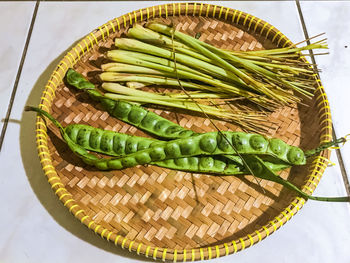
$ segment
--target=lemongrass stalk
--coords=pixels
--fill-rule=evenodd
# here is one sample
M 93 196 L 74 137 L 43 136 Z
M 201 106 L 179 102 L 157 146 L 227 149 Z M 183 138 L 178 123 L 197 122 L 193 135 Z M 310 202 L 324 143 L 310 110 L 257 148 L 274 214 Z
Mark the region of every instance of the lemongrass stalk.
M 115 72 L 134 73 L 138 73 L 156 75 L 163 75 L 167 74 L 163 71 L 161 71 L 150 68 L 139 66 L 122 63 L 117 63 L 113 62 L 115 63 L 110 63 L 102 64 L 101 67 L 102 71 L 109 72 Z M 171 75 L 175 75 L 173 74 L 168 74 Z
M 212 63 L 212 60 L 209 58 L 195 51 L 194 51 L 191 49 L 184 48 L 178 47 L 179 48 L 175 48 L 177 52 L 179 52 L 187 55 L 192 56 L 203 61 L 210 63 Z
M 102 86 L 103 89 L 110 92 L 134 97 L 138 97 L 145 100 L 151 99 L 155 101 L 161 101 L 165 99 L 165 100 L 172 99 L 174 105 L 175 100 L 165 95 L 160 95 L 156 93 L 138 90 L 133 90 L 121 85 L 117 83 L 103 83 Z M 202 105 L 202 107 L 204 107 L 207 109 L 214 109 L 221 112 L 226 110 L 218 108 L 206 105 Z M 185 104 L 188 105 L 193 104 L 192 102 L 190 103 L 186 102 Z M 104 95 L 109 94 L 111 93 L 105 93 L 106 94 Z M 170 104 L 167 105 L 170 106 Z
M 122 95 L 110 93 L 105 93 L 105 97 L 110 99 L 117 100 L 124 100 L 135 103 L 144 104 L 153 104 L 160 105 L 168 107 L 177 108 L 197 112 L 203 115 L 203 112 L 208 115 L 213 116 L 220 119 L 230 120 L 236 123 L 242 127 L 242 128 L 250 130 L 263 129 L 266 127 L 260 124 L 262 120 L 260 115 L 245 113 L 241 112 L 237 113 L 233 113 L 224 109 L 197 103 L 197 102 L 168 101 L 162 100 L 156 100 L 148 98 L 134 96 Z
M 119 94 L 124 95 L 146 98 L 157 100 L 167 100 L 172 99 L 168 96 L 159 94 L 152 92 L 143 91 L 139 90 L 134 90 L 121 85 L 117 83 L 110 83 L 104 82 L 101 86 L 104 90 L 110 92 Z
M 179 82 L 184 88 L 190 88 L 200 90 L 204 90 L 217 91 L 217 88 L 198 84 L 190 82 L 179 80 L 178 79 L 161 76 L 157 76 L 145 75 L 137 74 L 139 75 L 132 74 L 113 72 L 102 72 L 99 76 L 102 81 L 115 82 L 138 82 L 142 83 L 158 85 L 173 86 L 179 86 Z
M 148 44 L 135 39 L 119 38 L 115 38 L 115 44 L 117 48 L 123 49 L 130 50 L 143 53 L 146 53 L 172 60 L 174 59 L 174 55 L 172 51 Z M 195 68 L 207 72 L 222 76 L 225 80 L 229 78 L 236 83 L 242 83 L 242 80 L 234 74 L 220 67 L 192 57 L 184 54 L 176 54 L 176 61 L 180 63 L 184 64 L 190 67 Z
M 207 93 L 202 92 L 198 93 L 191 92 L 187 92 L 187 94 L 180 93 L 176 93 L 168 94 L 166 95 L 172 98 L 181 99 L 188 99 L 188 95 L 190 95 L 191 98 L 198 99 L 217 99 L 232 98 L 232 96 L 228 94 Z
M 303 68 L 297 67 L 296 68 L 295 63 L 291 63 L 287 64 L 283 61 L 282 63 L 281 61 L 274 58 L 255 56 L 246 55 L 245 56 L 246 52 L 241 52 L 242 54 L 236 53 L 238 54 L 237 56 L 241 57 L 250 61 L 255 64 L 260 65 L 264 67 L 268 67 L 272 69 L 276 68 L 285 70 L 293 72 L 294 74 L 298 74 L 298 72 L 305 72 L 307 73 L 313 71 L 310 69 Z
M 288 65 L 274 63 L 270 63 L 261 61 L 251 61 L 255 64 L 260 65 L 264 67 L 268 67 L 281 69 L 283 70 L 292 72 L 294 74 L 298 74 L 299 72 L 310 73 L 312 70 L 304 68 L 300 68 Z
M 173 73 L 174 71 L 175 64 L 173 60 L 171 60 L 143 53 L 125 50 L 112 50 L 107 52 L 107 57 L 112 60 L 119 62 L 124 62 L 122 63 L 130 64 L 126 58 L 131 59 L 143 60 L 144 61 L 150 62 L 161 65 L 169 67 L 173 69 Z M 176 68 L 179 70 L 187 71 L 188 72 L 208 78 L 214 78 L 211 76 L 203 73 L 180 63 L 176 63 Z M 151 68 L 157 69 L 161 69 L 161 67 L 155 67 L 155 66 Z
M 204 83 L 212 85 L 217 88 L 221 88 L 226 92 L 230 92 L 235 94 L 239 96 L 245 97 L 249 99 L 256 97 L 254 94 L 248 91 L 240 89 L 236 87 L 222 81 L 215 79 L 203 77 L 202 75 L 197 75 L 183 70 L 177 69 L 177 76 L 180 78 L 192 79 L 204 82 Z M 120 50 L 107 51 L 107 57 L 115 61 L 126 63 L 129 63 L 135 65 L 139 65 L 145 67 L 153 68 L 167 72 L 174 73 L 174 68 L 147 61 L 140 60 L 135 58 L 131 56 L 125 55 L 125 52 L 119 52 Z M 200 85 L 200 87 L 206 87 L 209 91 L 214 89 L 207 86 Z M 254 100 L 255 102 L 258 100 Z
M 162 100 L 179 101 L 184 101 L 188 100 L 188 96 L 184 94 L 180 93 L 163 93 L 161 94 L 157 93 L 138 90 L 131 89 L 117 83 L 104 82 L 101 86 L 105 91 L 122 94 L 124 95 L 128 95 L 140 97 L 144 97 Z M 192 92 L 188 92 L 188 93 L 192 98 L 197 99 L 216 99 L 229 98 L 229 94 L 222 94 L 204 93 Z
M 111 82 L 138 82 L 142 83 L 159 85 L 174 86 L 178 86 L 179 84 L 178 80 L 177 79 L 159 76 L 141 75 L 119 73 L 117 72 L 104 72 L 99 75 L 99 76 L 101 80 Z M 189 82 L 184 81 L 180 81 L 181 85 L 188 88 L 193 88 L 198 89 L 199 85 Z
M 235 67 L 227 62 L 204 46 L 200 43 L 196 41 L 200 41 L 192 37 L 178 31 L 176 31 L 172 28 L 162 24 L 156 23 L 149 23 L 148 22 L 147 27 L 158 32 L 168 35 L 172 36 L 170 35 L 174 34 L 175 38 L 176 38 L 180 40 L 189 46 L 193 48 L 214 61 L 218 64 L 230 71 L 237 76 L 239 76 L 242 80 L 246 82 L 246 84 L 254 83 L 254 80 L 243 74 Z
M 222 50 L 192 37 L 180 32 L 176 31 L 168 26 L 156 23 L 149 23 L 147 26 L 153 30 L 169 35 L 174 34 L 174 36 L 189 45 L 197 49 L 217 62 L 221 61 L 223 66 L 229 70 L 238 70 L 234 72 L 245 81 L 249 81 L 249 78 L 251 79 L 248 74 L 245 74 L 240 70 L 234 67 L 229 63 L 222 59 L 223 58 L 227 59 L 239 64 L 248 70 L 257 73 L 261 74 L 270 78 L 270 80 L 275 80 L 303 94 L 309 96 L 313 94 L 296 87 L 286 81 L 282 80 L 274 73 L 249 61 L 250 60 L 243 59 L 233 55 L 233 54 Z M 276 94 L 262 84 L 254 80 L 251 84 L 256 87 L 260 91 L 270 97 L 276 100 Z M 320 46 L 322 45 L 317 43 L 313 46 Z M 249 77 L 248 79 L 243 78 L 246 76 Z
M 314 49 L 328 49 L 328 47 L 326 43 L 322 40 L 302 47 L 297 47 L 293 46 L 289 47 L 272 49 L 264 50 L 242 52 L 240 52 L 229 50 L 224 50 L 226 51 L 233 54 L 238 56 L 245 55 L 269 56 L 272 56 L 280 54 L 297 53 L 303 51 Z
M 139 89 L 147 86 L 147 84 L 145 83 L 130 81 L 128 82 L 126 82 L 126 86 L 133 89 Z
M 187 45 L 184 44 L 170 38 L 157 32 L 141 26 L 142 25 L 137 25 L 128 30 L 127 36 L 130 37 L 146 42 L 146 43 L 158 45 L 167 47 L 168 48 L 173 48 L 173 47 L 178 51 L 182 53 L 190 56 L 207 62 L 211 62 L 211 60 L 205 56 L 195 51 Z
M 142 104 L 153 104 L 165 106 L 170 107 L 180 108 L 183 109 L 202 113 L 202 111 L 198 106 L 196 103 L 187 102 L 183 102 L 179 103 L 160 100 L 156 100 L 154 99 L 134 96 L 122 95 L 111 93 L 106 93 L 103 95 L 107 98 L 115 100 L 124 100 L 129 101 L 138 102 Z M 231 119 L 232 118 L 232 114 L 227 112 L 226 111 L 215 107 L 204 105 L 199 106 L 208 114 L 215 116 L 219 116 L 218 117 Z
M 100 74 L 100 79 L 104 81 L 115 82 L 137 82 L 144 83 L 147 85 L 157 85 L 174 86 L 179 87 L 179 81 L 181 85 L 185 87 L 200 90 L 209 90 L 213 91 L 218 90 L 214 87 L 207 86 L 180 80 L 173 78 L 158 76 L 144 75 L 138 74 L 138 75 L 122 73 L 112 72 L 104 72 Z
M 170 46 L 175 45 L 173 46 L 177 48 L 179 47 L 183 48 L 187 48 L 189 47 L 180 42 L 176 41 L 177 40 L 172 41 L 172 39 L 164 35 L 162 35 L 157 32 L 144 27 L 138 24 L 137 24 L 130 28 L 127 33 L 127 36 L 133 38 L 143 41 L 150 44 L 161 45 Z
M 278 82 L 275 84 L 281 83 L 290 88 L 296 91 L 309 97 L 313 97 L 313 94 L 294 85 L 289 83 L 288 81 L 282 79 L 275 73 L 248 60 L 244 59 L 239 59 L 235 56 L 214 47 L 213 46 L 212 50 L 218 54 L 222 56 L 226 56 L 227 59 L 236 62 L 234 63 L 239 63 L 246 69 L 255 73 L 260 74 L 264 77 L 267 78 L 273 82 Z M 271 90 L 263 86 L 259 86 L 264 89 L 264 94 L 265 94 L 274 98 L 277 96 L 276 92 L 271 92 Z M 281 100 L 284 96 L 281 92 L 279 97 Z M 211 46 L 206 43 L 202 45 L 207 47 Z
M 174 34 L 175 38 L 179 39 L 196 50 L 207 56 L 217 63 L 243 80 L 246 84 L 251 86 L 253 89 L 266 95 L 273 99 L 277 99 L 275 95 L 271 90 L 267 88 L 261 83 L 257 81 L 247 74 L 244 73 L 221 57 L 227 57 L 231 60 L 241 65 L 245 68 L 249 69 L 253 71 L 265 71 L 258 68 L 260 67 L 248 61 L 243 60 L 230 54 L 215 47 L 205 43 L 197 39 L 175 30 L 172 28 L 162 24 L 154 23 L 148 23 L 147 27 L 158 32 L 168 35 Z

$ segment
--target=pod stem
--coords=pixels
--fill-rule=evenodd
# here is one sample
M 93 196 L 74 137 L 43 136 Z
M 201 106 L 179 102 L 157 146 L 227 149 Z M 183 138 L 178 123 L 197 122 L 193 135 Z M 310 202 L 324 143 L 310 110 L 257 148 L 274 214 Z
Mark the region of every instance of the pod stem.
M 347 142 L 345 137 L 343 137 L 336 139 L 336 140 L 325 143 L 314 149 L 306 151 L 305 153 L 305 157 L 307 158 L 315 155 L 323 151 L 324 150 L 334 146 L 338 146 L 338 144 Z
M 89 153 L 86 149 L 77 144 L 72 140 L 70 138 L 66 133 L 64 128 L 52 115 L 45 111 L 39 108 L 30 106 L 26 106 L 24 110 L 27 111 L 34 111 L 48 118 L 53 124 L 59 128 L 64 141 L 66 142 L 68 146 L 72 151 L 75 154 L 83 160 L 86 164 L 93 165 L 99 158 L 94 155 Z
M 315 201 L 338 202 L 350 202 L 350 198 L 349 196 L 341 197 L 325 197 L 313 196 L 306 193 L 301 190 L 293 184 L 277 175 L 275 172 L 268 168 L 263 161 L 259 157 L 255 155 L 254 155 L 244 157 L 246 160 L 246 162 L 249 162 L 252 170 L 254 171 L 254 175 L 259 178 L 269 180 L 278 183 L 295 192 L 305 199 L 315 200 Z
M 25 106 L 24 110 L 27 111 L 34 111 L 48 118 L 54 125 L 60 129 L 62 135 L 63 132 L 64 134 L 64 129 L 63 127 L 52 115 L 45 111 L 39 108 L 31 106 Z

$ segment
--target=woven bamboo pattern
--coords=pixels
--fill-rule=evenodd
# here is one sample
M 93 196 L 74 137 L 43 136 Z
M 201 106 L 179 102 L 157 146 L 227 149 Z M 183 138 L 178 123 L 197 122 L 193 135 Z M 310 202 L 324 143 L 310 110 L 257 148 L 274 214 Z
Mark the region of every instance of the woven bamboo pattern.
M 105 239 L 132 252 L 156 259 L 182 262 L 215 258 L 238 252 L 259 242 L 281 227 L 302 208 L 305 200 L 277 184 L 262 180 L 261 185 L 265 190 L 265 194 L 251 176 L 239 177 L 226 177 L 187 173 L 151 166 L 141 166 L 118 171 L 100 172 L 86 165 L 75 156 L 61 140 L 57 129 L 51 124 L 47 125 L 44 119 L 38 116 L 36 124 L 37 146 L 41 164 L 53 191 L 72 214 L 90 229 Z M 291 41 L 273 26 L 262 20 L 244 12 L 220 6 L 197 3 L 173 3 L 134 11 L 107 22 L 79 41 L 61 60 L 52 74 L 42 94 L 40 108 L 49 112 L 65 126 L 71 123 L 80 123 L 139 136 L 149 136 L 141 131 L 110 116 L 87 96 L 65 86 L 62 80 L 68 68 L 72 67 L 95 83 L 99 67 L 104 60 L 104 52 L 113 47 L 114 38 L 122 36 L 132 24 L 158 19 L 171 23 L 179 30 L 193 36 L 200 31 L 200 39 L 221 48 L 240 50 L 255 50 L 292 45 Z M 312 148 L 323 142 L 332 140 L 332 128 L 330 111 L 326 95 L 319 78 L 315 75 L 316 94 L 312 100 L 306 102 L 306 106 L 285 107 L 273 112 L 269 117 L 271 127 L 265 135 L 277 137 L 290 144 L 306 149 Z M 326 150 L 303 167 L 297 167 L 280 175 L 287 178 L 306 192 L 312 195 L 327 165 L 330 152 Z M 155 110 L 156 113 L 196 132 L 215 131 L 210 121 L 199 117 L 159 110 Z M 237 130 L 237 126 L 221 121 L 216 124 L 222 130 Z

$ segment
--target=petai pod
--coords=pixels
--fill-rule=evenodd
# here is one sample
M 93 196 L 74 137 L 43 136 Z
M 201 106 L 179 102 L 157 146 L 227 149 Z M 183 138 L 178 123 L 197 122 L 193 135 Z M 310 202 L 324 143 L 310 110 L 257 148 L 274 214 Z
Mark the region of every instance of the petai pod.
M 120 157 L 109 160 L 103 160 L 96 163 L 102 169 L 121 169 L 141 164 L 146 164 L 158 161 L 185 157 L 205 155 L 225 155 L 244 154 L 252 154 L 268 156 L 272 157 L 282 163 L 296 165 L 301 165 L 305 163 L 305 157 L 303 151 L 296 147 L 288 145 L 282 141 L 277 139 L 267 139 L 261 135 L 238 132 L 210 132 L 187 138 L 168 141 L 158 141 L 154 139 L 133 136 L 91 127 L 91 126 L 79 124 L 70 125 L 64 128 L 50 115 L 46 112 L 37 108 L 36 110 L 46 116 L 61 129 L 61 133 L 68 137 L 71 141 L 85 149 L 94 151 L 109 155 Z M 236 163 L 239 163 L 239 157 L 236 157 Z
M 261 156 L 267 156 L 275 162 L 279 161 L 282 163 L 294 165 L 302 165 L 306 162 L 304 153 L 300 148 L 286 144 L 281 140 L 276 138 L 268 139 L 261 135 L 239 132 L 210 132 L 187 138 L 168 141 L 161 141 L 150 138 L 139 137 L 101 129 L 81 124 L 74 124 L 66 126 L 65 131 L 70 138 L 76 143 L 86 149 L 112 156 L 122 156 L 134 153 L 151 148 L 155 146 L 164 148 L 166 155 L 163 159 L 169 159 L 202 155 L 227 155 L 246 154 L 253 154 Z M 240 163 L 240 158 L 236 156 L 236 162 Z
M 149 138 L 134 136 L 107 130 L 105 130 L 82 124 L 71 124 L 64 128 L 65 132 L 73 142 L 81 146 L 87 150 L 93 151 L 107 155 L 119 157 L 140 151 L 164 142 Z M 247 172 L 243 165 L 242 160 L 236 155 L 227 155 L 219 156 L 197 156 L 183 157 L 161 161 L 151 162 L 150 164 L 166 168 L 192 172 L 213 173 L 229 175 L 238 174 L 246 174 Z M 266 165 L 275 171 L 281 170 L 289 167 L 289 165 L 279 162 L 280 160 L 276 158 L 277 163 L 271 162 L 265 162 Z
M 155 139 L 143 137 L 134 136 L 122 133 L 96 128 L 88 125 L 80 124 L 72 124 L 65 127 L 65 133 L 69 136 L 72 141 L 86 149 L 92 151 L 116 157 L 125 155 L 149 148 L 151 146 L 157 143 L 162 143 L 164 142 Z
M 194 156 L 178 158 L 164 160 L 150 163 L 161 167 L 170 169 L 196 173 L 203 173 L 223 175 L 238 175 L 249 174 L 249 171 L 243 166 L 242 162 L 238 156 L 232 156 L 238 158 L 228 158 L 222 155 L 216 156 Z M 268 162 L 264 162 L 266 166 L 270 169 L 274 171 L 279 171 L 290 167 L 290 165 L 285 164 Z
M 169 159 L 202 155 L 237 155 L 235 149 L 241 154 L 253 154 L 261 156 L 264 155 L 268 156 L 276 162 L 280 161 L 283 164 L 301 165 L 306 163 L 304 153 L 300 148 L 286 144 L 281 140 L 273 138 L 268 139 L 260 135 L 240 132 L 221 132 L 223 133 L 211 132 L 188 138 L 169 141 L 161 141 L 150 138 L 139 137 L 101 129 L 81 124 L 74 124 L 66 126 L 65 131 L 74 142 L 88 150 L 118 157 L 138 152 L 156 146 L 163 147 L 166 154 L 165 159 Z M 241 163 L 239 156 L 234 156 L 236 163 Z
M 147 149 L 116 159 L 101 159 L 91 154 L 81 146 L 72 141 L 65 131 L 62 125 L 49 114 L 46 112 L 38 108 L 28 106 L 24 109 L 27 111 L 35 111 L 48 118 L 58 127 L 63 138 L 66 142 L 70 149 L 86 163 L 94 166 L 102 170 L 114 168 L 115 169 L 120 169 L 120 167 L 131 167 L 133 163 L 137 164 L 136 159 L 140 164 L 150 159 L 161 159 L 165 155 L 160 146 L 156 146 L 150 147 L 151 151 L 147 151 Z M 311 196 L 302 191 L 294 185 L 275 174 L 273 170 L 265 164 L 263 160 L 256 155 L 248 154 L 242 154 L 245 163 L 249 164 L 249 170 L 253 170 L 254 176 L 264 179 L 276 182 L 291 190 L 296 192 L 304 198 L 321 201 L 340 202 L 350 202 L 350 197 L 319 197 Z M 196 164 L 190 164 L 195 168 L 197 164 L 198 170 L 205 171 L 207 172 L 210 166 L 216 162 L 211 159 L 206 157 L 204 165 L 200 163 Z M 240 165 L 236 165 L 231 166 L 228 163 L 227 169 L 232 171 L 231 175 L 240 174 Z M 223 169 L 217 161 L 216 168 L 219 169 Z M 194 161 L 191 157 L 186 159 L 192 162 Z M 174 159 L 174 163 L 178 166 L 182 164 L 176 164 Z M 183 166 L 184 170 L 187 166 Z
M 88 150 L 117 157 L 121 157 L 133 153 L 144 150 L 157 145 L 166 144 L 167 142 L 160 141 L 155 139 L 135 136 L 97 128 L 88 125 L 80 124 L 73 124 L 63 127 L 49 114 L 42 110 L 37 110 L 41 113 L 50 118 L 53 122 L 60 130 L 62 135 L 67 142 L 67 136 L 71 142 Z M 242 174 L 247 172 L 243 168 L 242 160 L 238 156 L 230 155 L 221 156 L 200 156 L 182 157 L 156 162 L 149 163 L 162 167 L 186 171 L 229 174 Z M 276 158 L 277 163 L 269 162 L 265 163 L 274 170 L 281 170 L 290 166 L 279 162 Z M 170 146 L 173 148 L 167 147 L 168 154 L 175 156 L 181 156 L 180 149 L 175 146 Z
M 249 134 L 241 132 L 210 132 L 187 138 L 174 140 L 152 146 L 146 149 L 117 158 L 106 160 L 97 161 L 94 165 L 99 169 L 103 170 L 116 169 L 121 169 L 138 165 L 147 164 L 158 161 L 177 158 L 204 155 L 214 155 L 233 154 L 238 153 L 242 155 L 264 155 L 276 157 L 287 164 L 294 165 L 302 165 L 306 163 L 306 159 L 304 153 L 300 148 L 288 145 L 281 140 L 273 139 L 271 145 L 269 140 L 260 135 L 254 134 Z M 226 141 L 231 139 L 231 144 Z
M 91 98 L 100 102 L 103 108 L 112 116 L 152 134 L 165 139 L 174 139 L 190 137 L 196 133 L 192 131 L 184 128 L 179 125 L 156 114 L 136 104 L 120 100 L 116 101 L 111 99 L 105 98 L 100 92 L 96 90 L 94 84 L 85 79 L 82 75 L 72 69 L 68 69 L 66 76 L 66 80 L 68 84 L 88 93 Z

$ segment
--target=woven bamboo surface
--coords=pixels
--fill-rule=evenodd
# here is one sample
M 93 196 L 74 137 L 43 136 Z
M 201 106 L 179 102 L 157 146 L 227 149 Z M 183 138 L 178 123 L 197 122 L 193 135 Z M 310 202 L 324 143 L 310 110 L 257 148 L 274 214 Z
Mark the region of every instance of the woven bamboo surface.
M 51 124 L 47 125 L 39 116 L 37 122 L 37 141 L 40 159 L 45 173 L 52 188 L 69 211 L 85 225 L 106 239 L 131 251 L 151 257 L 165 260 L 182 261 L 209 259 L 234 253 L 257 243 L 275 231 L 290 219 L 304 205 L 304 200 L 274 182 L 261 181 L 262 190 L 251 176 L 240 177 L 200 175 L 170 170 L 153 166 L 140 166 L 119 171 L 100 172 L 86 165 L 73 154 L 61 139 L 58 130 Z M 281 32 L 262 20 L 239 11 L 223 7 L 203 4 L 176 3 L 148 8 L 127 14 L 106 23 L 81 40 L 61 61 L 52 75 L 43 93 L 40 107 L 50 112 L 65 126 L 72 123 L 79 123 L 139 136 L 149 136 L 141 131 L 110 116 L 87 96 L 70 89 L 63 84 L 62 79 L 68 68 L 72 67 L 96 84 L 96 75 L 104 58 L 104 53 L 113 46 L 113 40 L 123 35 L 132 24 L 161 18 L 166 22 L 171 22 L 179 30 L 193 36 L 197 33 L 201 33 L 200 39 L 221 48 L 240 50 L 257 50 L 267 48 L 288 46 L 292 44 Z M 280 138 L 290 144 L 299 146 L 303 149 L 310 149 L 321 143 L 332 139 L 330 114 L 326 96 L 319 80 L 315 77 L 316 92 L 314 99 L 306 102 L 307 106 L 284 107 L 270 114 L 268 119 L 271 124 L 266 135 Z M 310 194 L 315 189 L 327 164 L 329 152 L 325 151 L 307 165 L 283 172 L 281 176 L 289 180 Z M 209 121 L 199 117 L 159 110 L 154 111 L 160 115 L 196 132 L 214 131 L 215 129 Z M 222 130 L 237 130 L 238 128 L 232 124 L 221 121 L 216 124 Z

